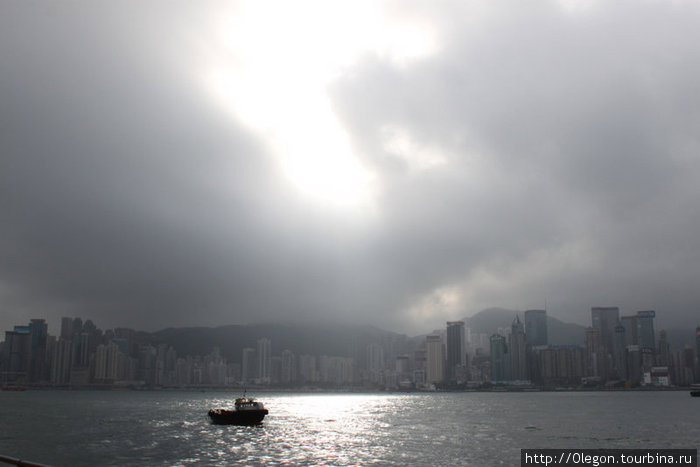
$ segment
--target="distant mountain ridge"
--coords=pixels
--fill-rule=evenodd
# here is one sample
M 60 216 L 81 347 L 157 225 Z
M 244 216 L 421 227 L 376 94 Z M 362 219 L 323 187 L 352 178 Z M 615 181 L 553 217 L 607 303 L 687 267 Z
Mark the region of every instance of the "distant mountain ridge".
M 397 347 L 397 351 L 407 344 L 406 336 L 371 326 L 288 324 L 255 324 L 253 325 L 232 325 L 213 327 L 168 328 L 151 334 L 156 342 L 172 346 L 179 355 L 205 355 L 210 353 L 213 347 L 218 347 L 221 355 L 233 361 L 240 361 L 243 348 L 257 348 L 257 341 L 263 338 L 271 339 L 273 355 L 278 355 L 284 350 L 289 350 L 298 355 L 304 354 L 349 357 L 357 357 L 364 352 L 367 346 L 372 343 L 388 343 Z

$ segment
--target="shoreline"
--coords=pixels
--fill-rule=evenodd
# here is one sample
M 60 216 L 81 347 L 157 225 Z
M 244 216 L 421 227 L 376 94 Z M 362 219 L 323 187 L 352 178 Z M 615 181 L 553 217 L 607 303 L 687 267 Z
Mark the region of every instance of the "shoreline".
M 223 392 L 242 393 L 243 391 L 259 393 L 292 393 L 315 394 L 323 393 L 334 394 L 378 394 L 423 394 L 446 393 L 512 393 L 535 392 L 677 392 L 697 390 L 696 386 L 676 387 L 637 387 L 633 388 L 617 387 L 604 388 L 600 387 L 517 387 L 509 388 L 500 386 L 491 388 L 439 389 L 388 389 L 357 387 L 328 388 L 320 387 L 282 387 L 278 388 L 249 386 L 244 388 L 239 386 L 151 386 L 127 385 L 123 386 L 105 385 L 63 386 L 39 385 L 16 385 L 26 389 L 20 391 L 3 388 L 3 392 L 48 391 L 103 391 L 164 392 Z

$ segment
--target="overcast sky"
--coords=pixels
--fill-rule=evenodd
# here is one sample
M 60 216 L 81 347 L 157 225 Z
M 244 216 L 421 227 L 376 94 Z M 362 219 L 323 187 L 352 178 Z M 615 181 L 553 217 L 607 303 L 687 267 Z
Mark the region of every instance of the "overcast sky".
M 48 319 L 54 335 L 61 316 L 81 316 L 104 328 L 122 326 L 153 330 L 169 327 L 321 319 L 374 325 L 410 334 L 425 332 L 492 306 L 516 309 L 543 308 L 562 320 L 590 324 L 590 306 L 620 306 L 623 315 L 654 308 L 662 325 L 695 327 L 700 321 L 700 3 L 694 1 L 360 1 L 142 2 L 138 1 L 32 2 L 0 0 L 0 325 L 3 331 L 37 316 Z

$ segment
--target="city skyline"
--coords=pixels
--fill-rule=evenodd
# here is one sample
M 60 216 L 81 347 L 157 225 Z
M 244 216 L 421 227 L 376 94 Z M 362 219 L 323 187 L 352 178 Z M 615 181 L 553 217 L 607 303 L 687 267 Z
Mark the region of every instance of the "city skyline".
M 592 307 L 590 325 L 581 341 L 555 345 L 542 335 L 548 335 L 546 310 L 527 310 L 525 323 L 517 313 L 510 324 L 487 330 L 468 327 L 464 321 L 448 321 L 445 328 L 419 338 L 378 330 L 372 338 L 366 330 L 337 327 L 321 327 L 304 337 L 296 335 L 306 326 L 276 330 L 277 336 L 287 335 L 281 347 L 274 347 L 269 325 L 251 335 L 252 328 L 235 334 L 230 326 L 227 332 L 200 342 L 200 353 L 188 351 L 182 344 L 197 329 L 169 330 L 181 336 L 174 339 L 125 328 L 101 330 L 89 319 L 63 317 L 59 336 L 50 334 L 45 319 L 32 319 L 28 325 L 17 325 L 5 332 L 5 340 L 0 343 L 0 378 L 3 384 L 32 384 L 47 387 L 89 387 L 110 386 L 134 388 L 212 386 L 285 386 L 312 385 L 414 390 L 447 389 L 488 389 L 493 385 L 518 388 L 564 386 L 575 388 L 665 387 L 684 386 L 700 381 L 700 326 L 695 328 L 695 346 L 685 345 L 680 349 L 671 347 L 665 330 L 654 331 L 655 311 L 646 310 L 622 317 L 618 307 Z M 342 335 L 347 344 L 329 352 L 322 334 Z M 201 354 L 201 343 L 207 348 L 207 355 Z M 299 347 L 299 338 L 305 343 L 306 351 Z

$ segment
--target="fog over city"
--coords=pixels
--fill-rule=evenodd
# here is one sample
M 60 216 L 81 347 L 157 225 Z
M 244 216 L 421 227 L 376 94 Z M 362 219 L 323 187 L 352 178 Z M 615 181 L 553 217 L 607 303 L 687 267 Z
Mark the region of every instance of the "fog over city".
M 54 335 L 61 316 L 82 316 L 105 328 L 123 326 L 153 331 L 167 327 L 323 320 L 374 325 L 410 334 L 425 332 L 492 306 L 514 309 L 543 308 L 559 319 L 589 325 L 591 306 L 619 306 L 623 314 L 656 309 L 659 326 L 697 327 L 700 312 L 700 3 L 692 1 L 378 1 L 336 2 L 317 1 L 163 2 L 0 2 L 0 329 L 46 317 Z

